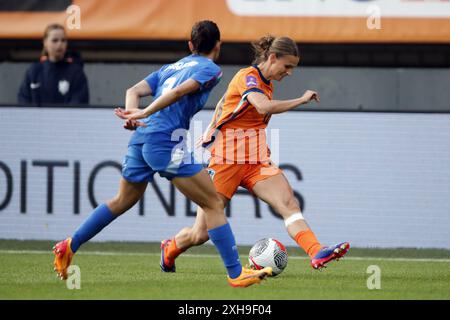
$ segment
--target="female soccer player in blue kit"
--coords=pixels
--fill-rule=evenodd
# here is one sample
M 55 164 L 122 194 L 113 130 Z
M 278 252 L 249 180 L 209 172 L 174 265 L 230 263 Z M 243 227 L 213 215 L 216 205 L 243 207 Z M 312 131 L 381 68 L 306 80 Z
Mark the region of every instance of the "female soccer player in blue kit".
M 222 74 L 221 70 L 213 61 L 218 58 L 220 51 L 220 31 L 213 21 L 200 21 L 193 26 L 189 46 L 193 54 L 186 57 L 175 63 L 164 66 L 128 90 L 126 96 L 126 110 L 116 109 L 115 114 L 126 121 L 124 127 L 131 130 L 136 130 L 129 141 L 128 150 L 123 162 L 119 191 L 115 197 L 96 208 L 83 224 L 76 230 L 73 236 L 56 244 L 54 248 L 55 258 L 54 262 L 55 270 L 63 280 L 67 278 L 67 270 L 74 254 L 81 245 L 93 237 L 120 215 L 135 205 L 145 192 L 146 187 L 156 172 L 170 180 L 183 194 L 202 208 L 206 214 L 206 222 L 209 236 L 219 252 L 227 270 L 229 285 L 237 287 L 245 287 L 259 282 L 272 272 L 271 268 L 256 270 L 243 268 L 240 262 L 234 236 L 225 216 L 223 203 L 220 199 L 208 174 L 201 165 L 194 162 L 192 153 L 188 152 L 183 141 L 173 141 L 172 134 L 177 129 L 188 130 L 191 118 L 204 106 L 211 90 L 219 81 Z M 153 94 L 155 99 L 148 107 L 142 110 L 138 108 L 139 98 Z

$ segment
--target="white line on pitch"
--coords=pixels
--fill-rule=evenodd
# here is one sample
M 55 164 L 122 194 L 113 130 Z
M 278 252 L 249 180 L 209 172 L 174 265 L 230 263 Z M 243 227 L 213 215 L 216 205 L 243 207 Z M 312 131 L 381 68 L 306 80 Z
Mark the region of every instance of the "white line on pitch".
M 347 260 L 364 261 L 368 260 L 383 261 L 416 262 L 444 262 L 449 263 L 450 259 L 443 259 L 421 258 L 394 258 L 372 257 L 347 257 L 342 260 Z M 160 256 L 160 253 L 137 253 L 129 252 L 125 253 L 119 252 L 106 252 L 94 251 L 86 251 L 77 253 L 77 255 L 88 255 L 111 256 Z M 35 250 L 0 250 L 0 255 L 1 253 L 10 254 L 51 254 L 51 251 Z M 201 258 L 218 258 L 220 255 L 204 254 L 184 254 L 182 255 L 188 257 Z M 289 259 L 300 260 L 309 260 L 309 257 L 289 256 Z

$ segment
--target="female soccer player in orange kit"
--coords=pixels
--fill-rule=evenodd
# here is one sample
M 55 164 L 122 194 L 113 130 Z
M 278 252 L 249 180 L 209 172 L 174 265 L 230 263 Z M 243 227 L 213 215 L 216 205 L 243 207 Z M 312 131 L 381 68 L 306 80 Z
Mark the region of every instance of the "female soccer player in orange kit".
M 280 81 L 285 77 L 291 74 L 300 61 L 297 45 L 292 39 L 285 37 L 275 38 L 267 35 L 253 45 L 255 52 L 254 65 L 240 70 L 231 81 L 224 96 L 218 104 L 212 121 L 203 138 L 203 146 L 210 147 L 211 157 L 208 169 L 217 191 L 225 206 L 230 201 L 239 186 L 246 188 L 259 198 L 267 203 L 282 216 L 289 235 L 310 257 L 312 267 L 319 270 L 329 262 L 345 255 L 350 247 L 349 243 L 345 242 L 329 247 L 322 246 L 304 219 L 292 189 L 282 171 L 271 162 L 266 141 L 265 130 L 272 114 L 282 113 L 313 100 L 319 102 L 319 97 L 316 92 L 308 90 L 301 97 L 290 100 L 272 100 L 273 89 L 272 80 Z M 165 272 L 175 272 L 175 258 L 190 247 L 202 244 L 209 239 L 205 221 L 205 213 L 198 207 L 196 221 L 192 227 L 184 228 L 174 237 L 161 243 L 161 269 Z

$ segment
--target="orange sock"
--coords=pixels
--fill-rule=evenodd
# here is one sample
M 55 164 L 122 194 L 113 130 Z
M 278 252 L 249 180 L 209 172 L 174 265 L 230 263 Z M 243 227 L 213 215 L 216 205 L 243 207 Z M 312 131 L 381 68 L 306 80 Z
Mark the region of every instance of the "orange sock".
M 320 250 L 322 246 L 321 245 L 317 239 L 314 233 L 309 229 L 310 230 L 302 231 L 298 232 L 295 236 L 295 240 L 297 243 L 311 258 L 315 256 Z
M 167 258 L 173 260 L 177 258 L 181 253 L 185 251 L 184 249 L 181 249 L 177 247 L 176 243 L 175 238 L 172 238 L 169 244 L 166 248 L 166 252 Z

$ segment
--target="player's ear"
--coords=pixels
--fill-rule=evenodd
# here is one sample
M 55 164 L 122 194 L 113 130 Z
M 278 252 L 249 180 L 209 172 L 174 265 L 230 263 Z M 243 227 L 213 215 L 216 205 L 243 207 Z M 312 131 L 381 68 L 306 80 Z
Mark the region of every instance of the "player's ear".
M 220 54 L 221 46 L 221 42 L 219 41 L 218 40 L 213 50 L 214 52 L 215 50 L 215 59 L 219 59 L 218 58 Z
M 193 44 L 192 41 L 188 41 L 188 45 L 191 52 L 194 52 L 194 48 L 195 49 Z
M 272 64 L 276 62 L 277 58 L 275 53 L 271 53 L 268 58 L 269 62 Z

